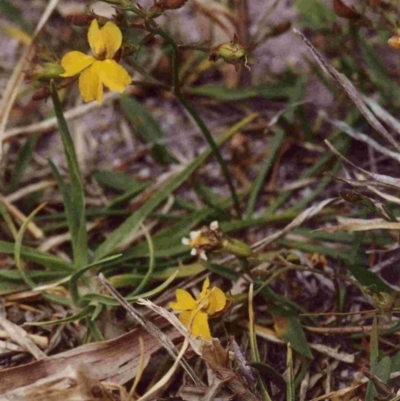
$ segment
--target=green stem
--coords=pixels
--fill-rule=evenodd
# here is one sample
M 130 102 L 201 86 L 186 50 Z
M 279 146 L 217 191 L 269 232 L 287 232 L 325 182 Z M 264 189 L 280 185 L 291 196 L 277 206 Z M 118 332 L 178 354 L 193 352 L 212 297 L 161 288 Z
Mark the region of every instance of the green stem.
M 179 47 L 172 38 L 153 21 L 151 21 L 150 26 L 154 33 L 158 34 L 169 43 L 172 48 L 172 69 L 173 74 L 172 81 L 173 92 L 180 103 L 192 117 L 200 129 L 203 135 L 207 141 L 218 162 L 219 163 L 223 174 L 232 196 L 234 206 L 238 219 L 242 216 L 239 200 L 227 165 L 223 159 L 218 147 L 211 133 L 199 115 L 193 107 L 184 97 L 181 91 L 179 83 L 179 62 L 178 57 L 179 51 Z

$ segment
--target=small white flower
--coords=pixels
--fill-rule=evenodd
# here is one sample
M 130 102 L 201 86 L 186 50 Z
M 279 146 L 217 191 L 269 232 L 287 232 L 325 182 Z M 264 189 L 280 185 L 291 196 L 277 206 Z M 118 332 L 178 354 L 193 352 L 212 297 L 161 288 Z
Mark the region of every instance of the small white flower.
M 189 232 L 190 240 L 194 241 L 195 240 L 201 235 L 201 231 L 192 231 L 190 233 Z
M 190 239 L 184 237 L 181 241 L 183 245 L 189 246 L 190 244 Z
M 215 231 L 219 229 L 219 225 L 218 221 L 213 221 L 212 223 L 211 221 L 209 228 L 213 231 Z
M 196 248 L 192 248 L 190 254 L 193 256 L 197 255 L 197 252 Z
M 208 260 L 207 256 L 204 250 L 201 250 L 200 254 L 199 255 L 200 259 L 202 259 L 206 261 Z

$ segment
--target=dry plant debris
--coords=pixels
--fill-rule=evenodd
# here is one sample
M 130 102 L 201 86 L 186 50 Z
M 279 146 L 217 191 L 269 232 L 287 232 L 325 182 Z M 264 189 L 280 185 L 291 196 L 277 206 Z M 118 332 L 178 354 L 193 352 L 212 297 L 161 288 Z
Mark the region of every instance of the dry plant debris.
M 366 400 L 397 401 L 400 384 L 399 302 L 400 162 L 399 80 L 400 6 L 397 0 L 269 0 L 152 0 L 46 1 L 0 0 L 0 43 L 5 52 L 0 63 L 0 387 L 0 400 L 147 400 L 177 401 Z

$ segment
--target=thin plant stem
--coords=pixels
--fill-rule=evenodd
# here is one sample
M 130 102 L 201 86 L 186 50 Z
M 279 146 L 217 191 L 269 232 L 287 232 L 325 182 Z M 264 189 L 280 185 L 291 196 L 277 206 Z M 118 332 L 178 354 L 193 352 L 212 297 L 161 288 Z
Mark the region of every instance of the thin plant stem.
M 226 163 L 223 159 L 218 147 L 211 133 L 200 116 L 190 103 L 186 100 L 181 91 L 179 80 L 179 47 L 169 34 L 164 31 L 153 21 L 149 21 L 149 25 L 148 29 L 159 35 L 169 43 L 172 48 L 172 84 L 173 92 L 179 102 L 191 116 L 197 124 L 212 150 L 220 166 L 225 179 L 231 193 L 234 206 L 238 218 L 241 218 L 242 214 L 238 197 Z

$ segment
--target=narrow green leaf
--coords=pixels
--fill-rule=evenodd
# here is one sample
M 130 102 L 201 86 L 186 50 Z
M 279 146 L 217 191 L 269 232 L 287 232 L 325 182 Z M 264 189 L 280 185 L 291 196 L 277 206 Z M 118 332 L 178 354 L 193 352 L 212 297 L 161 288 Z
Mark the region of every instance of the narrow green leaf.
M 25 322 L 24 324 L 28 326 L 45 326 L 57 324 L 68 323 L 75 322 L 87 317 L 88 316 L 92 315 L 95 309 L 95 305 L 89 305 L 84 308 L 74 315 L 70 316 L 66 318 L 55 320 L 44 322 Z
M 92 176 L 101 186 L 116 190 L 123 193 L 129 189 L 142 185 L 142 183 L 135 179 L 130 175 L 125 173 L 117 172 L 112 171 L 99 169 L 94 172 Z
M 25 220 L 21 226 L 16 238 L 15 242 L 14 253 L 15 264 L 21 275 L 26 284 L 32 288 L 36 286 L 35 282 L 26 274 L 21 258 L 21 251 L 22 241 L 26 230 L 29 224 L 33 219 L 36 214 L 47 204 L 43 203 L 34 210 Z
M 216 98 L 220 100 L 231 101 L 235 101 L 258 97 L 262 97 L 268 99 L 281 99 L 290 97 L 292 90 L 292 85 L 285 84 L 269 85 L 261 85 L 248 88 L 228 88 L 224 86 L 218 86 L 216 85 L 199 87 L 194 89 L 190 89 L 191 94 Z
M 66 215 L 69 216 L 69 227 L 74 257 L 74 263 L 77 269 L 87 265 L 88 255 L 87 233 L 86 228 L 85 204 L 84 191 L 81 179 L 78 162 L 76 155 L 74 146 L 66 121 L 63 114 L 62 108 L 54 81 L 51 81 L 51 95 L 58 124 L 64 148 L 68 167 L 70 182 L 70 190 L 71 198 L 69 202 L 71 204 L 67 209 L 66 204 L 67 200 L 65 196 L 63 197 Z
M 259 172 L 253 184 L 246 211 L 245 210 L 244 219 L 250 219 L 254 211 L 255 205 L 263 185 L 266 177 L 269 171 L 272 166 L 277 153 L 283 142 L 286 134 L 284 130 L 280 127 L 276 127 L 276 132 L 274 137 L 268 147 L 268 155 L 260 167 Z
M 30 162 L 34 152 L 39 137 L 38 135 L 34 135 L 29 138 L 26 141 L 18 154 L 17 162 L 16 163 L 7 192 L 10 193 L 16 190 L 18 184 Z
M 126 299 L 129 303 L 137 300 L 140 298 L 150 298 L 160 293 L 168 287 L 173 281 L 176 277 L 179 271 L 175 271 L 175 273 L 171 274 L 170 277 L 157 287 L 151 290 L 141 294 L 133 296 L 127 296 Z M 85 295 L 81 299 L 81 305 L 93 302 L 100 302 L 105 305 L 112 306 L 121 306 L 113 297 L 93 293 Z
M 290 343 L 292 348 L 297 352 L 307 358 L 313 359 L 313 356 L 302 327 L 297 316 L 293 312 L 278 306 L 270 306 L 269 311 L 274 319 L 274 323 L 275 329 L 279 335 L 284 341 L 286 344 Z
M 149 144 L 153 146 L 153 156 L 161 163 L 165 164 L 173 162 L 177 161 L 168 151 L 166 146 L 160 143 L 165 139 L 165 134 L 162 130 L 158 122 L 154 118 L 147 108 L 134 98 L 133 97 L 121 96 L 120 103 L 124 113 L 131 123 L 136 133 Z
M 47 268 L 58 271 L 71 273 L 71 270 L 73 270 L 73 266 L 69 263 L 55 256 L 35 250 L 35 249 L 24 246 L 21 246 L 20 251 L 21 256 L 25 259 L 33 262 L 41 266 L 47 267 Z M 15 250 L 15 244 L 3 241 L 0 241 L 0 253 L 10 254 L 14 254 Z
M 212 152 L 209 146 L 205 151 L 195 159 L 182 171 L 166 183 L 142 206 L 134 213 L 120 226 L 113 232 L 108 237 L 95 251 L 95 260 L 101 259 L 113 252 L 118 246 L 123 245 L 127 238 L 137 231 L 142 221 L 162 202 L 172 193 L 184 183 L 190 176 L 206 159 Z M 218 144 L 221 145 L 239 130 L 253 119 L 254 114 L 244 119 L 229 130 L 219 139 Z
M 17 230 L 13 221 L 9 213 L 0 199 L 0 216 L 2 216 L 11 234 L 14 238 L 17 236 Z
M 303 25 L 317 30 L 325 28 L 332 25 L 336 20 L 336 16 L 332 10 L 320 0 L 295 0 L 295 7 L 301 15 Z
M 14 6 L 11 1 L 7 0 L 0 0 L 0 14 L 12 21 L 16 23 L 23 29 L 28 33 L 32 33 L 33 31 L 31 27 L 26 21 L 23 17 L 19 9 Z

